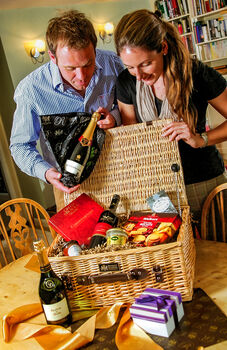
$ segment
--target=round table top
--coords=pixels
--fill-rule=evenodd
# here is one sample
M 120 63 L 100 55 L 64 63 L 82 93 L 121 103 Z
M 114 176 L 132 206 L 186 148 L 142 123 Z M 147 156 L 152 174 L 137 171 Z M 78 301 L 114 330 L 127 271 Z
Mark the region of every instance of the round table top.
M 216 304 L 217 304 L 227 316 L 227 244 L 218 242 L 208 241 L 200 241 L 196 240 L 196 258 L 195 281 L 194 285 L 203 289 Z M 21 305 L 39 302 L 38 287 L 40 277 L 39 273 L 28 269 L 24 267 L 30 259 L 33 254 L 29 254 L 13 262 L 0 270 L 0 318 L 1 318 L 10 311 Z M 0 350 L 21 350 L 21 344 L 19 343 L 8 344 L 4 343 L 1 328 L 0 345 Z M 36 350 L 43 349 L 32 339 L 27 339 L 23 344 L 23 350 Z M 227 342 L 208 347 L 207 350 L 223 350 L 227 349 Z M 44 317 L 43 315 L 36 317 Z

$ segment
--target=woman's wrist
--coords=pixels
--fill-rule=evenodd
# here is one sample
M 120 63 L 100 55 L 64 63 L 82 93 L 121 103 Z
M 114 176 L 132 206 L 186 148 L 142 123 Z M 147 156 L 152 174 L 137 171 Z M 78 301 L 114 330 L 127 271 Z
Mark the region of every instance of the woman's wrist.
M 196 140 L 195 144 L 196 144 L 195 148 L 203 148 L 207 146 L 208 144 L 208 138 L 206 133 L 205 137 L 203 134 L 205 133 L 198 134 L 200 133 L 196 133 Z
M 206 132 L 202 132 L 204 133 L 196 133 L 196 148 L 204 148 L 208 146 L 208 137 Z
M 203 148 L 208 146 L 208 137 L 207 132 L 204 132 L 200 134 L 200 136 L 203 140 L 204 143 L 202 147 L 201 145 L 200 148 Z

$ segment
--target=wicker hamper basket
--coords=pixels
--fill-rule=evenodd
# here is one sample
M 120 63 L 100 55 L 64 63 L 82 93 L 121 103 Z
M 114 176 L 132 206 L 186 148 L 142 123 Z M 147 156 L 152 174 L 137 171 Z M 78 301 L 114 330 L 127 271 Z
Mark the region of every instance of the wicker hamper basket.
M 90 177 L 80 186 L 80 190 L 65 197 L 65 204 L 67 204 L 84 192 L 107 209 L 114 193 L 118 193 L 121 197 L 121 201 L 117 211 L 118 215 L 124 215 L 128 216 L 131 212 L 149 210 L 146 199 L 153 194 L 164 189 L 176 207 L 182 209 L 182 224 L 176 241 L 151 247 L 145 247 L 119 251 L 85 255 L 76 257 L 50 257 L 51 266 L 59 276 L 69 275 L 71 279 L 73 290 L 67 292 L 72 310 L 111 305 L 117 301 L 126 302 L 133 302 L 135 297 L 139 296 L 147 287 L 172 290 L 180 292 L 184 301 L 192 300 L 195 259 L 195 250 L 190 219 L 190 211 L 187 202 L 177 142 L 170 142 L 161 136 L 161 130 L 168 120 L 155 121 L 150 125 L 144 123 L 111 129 L 106 132 L 106 139 L 99 159 Z M 180 172 L 172 173 L 171 166 L 174 162 L 180 165 Z M 153 270 L 158 266 L 162 269 L 162 282 L 159 275 Z M 60 238 L 58 235 L 50 249 L 50 253 L 54 243 Z

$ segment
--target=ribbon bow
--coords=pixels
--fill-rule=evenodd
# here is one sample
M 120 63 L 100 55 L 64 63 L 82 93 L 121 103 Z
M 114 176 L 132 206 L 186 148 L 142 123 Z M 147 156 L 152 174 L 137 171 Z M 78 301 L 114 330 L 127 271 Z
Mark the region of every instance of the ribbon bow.
M 144 294 L 137 298 L 136 297 L 136 302 L 140 304 L 144 304 L 148 305 L 153 306 L 159 311 L 162 308 L 168 305 L 169 305 L 168 300 L 171 300 L 170 296 L 164 295 L 157 296 L 145 294 Z

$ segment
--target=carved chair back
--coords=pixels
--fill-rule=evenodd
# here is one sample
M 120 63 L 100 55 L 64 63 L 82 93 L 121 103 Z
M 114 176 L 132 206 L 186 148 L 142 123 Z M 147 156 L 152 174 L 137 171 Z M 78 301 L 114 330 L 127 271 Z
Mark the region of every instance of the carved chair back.
M 33 246 L 32 244 L 34 240 L 43 239 L 47 247 L 48 247 L 56 236 L 55 231 L 47 224 L 50 217 L 47 211 L 38 203 L 33 200 L 25 198 L 17 198 L 7 201 L 0 205 L 0 267 L 7 264 L 12 261 L 13 261 L 22 256 L 33 252 Z
M 227 182 L 214 188 L 208 196 L 205 201 L 203 205 L 201 219 L 201 239 L 208 239 L 216 241 L 218 240 L 221 241 L 226 242 L 227 229 L 227 225 L 226 221 L 227 217 Z

